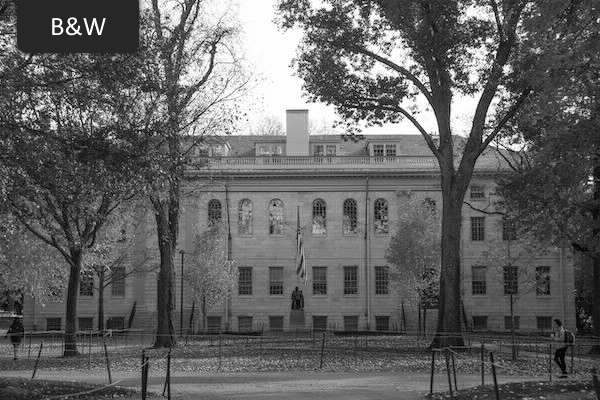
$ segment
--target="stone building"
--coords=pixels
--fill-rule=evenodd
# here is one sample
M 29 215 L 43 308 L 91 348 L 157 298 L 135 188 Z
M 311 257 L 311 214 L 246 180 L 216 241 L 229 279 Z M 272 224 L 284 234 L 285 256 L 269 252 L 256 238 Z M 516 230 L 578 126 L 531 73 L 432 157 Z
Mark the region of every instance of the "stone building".
M 179 268 L 193 250 L 193 234 L 214 221 L 221 221 L 229 227 L 228 256 L 237 262 L 238 278 L 230 300 L 208 311 L 209 331 L 284 331 L 298 329 L 363 330 L 417 330 L 418 318 L 414 304 L 391 288 L 384 255 L 391 236 L 397 229 L 398 212 L 409 197 L 426 199 L 441 208 L 440 175 L 436 160 L 421 137 L 409 135 L 367 135 L 359 141 L 345 141 L 337 135 L 310 136 L 308 132 L 308 114 L 306 110 L 288 110 L 285 136 L 231 136 L 216 138 L 196 148 L 191 156 L 184 185 L 179 244 L 180 257 L 176 258 L 177 331 L 181 320 L 188 329 L 192 304 Z M 494 181 L 502 172 L 502 161 L 491 150 L 481 156 L 465 199 L 462 222 L 462 250 L 463 272 L 462 290 L 464 323 L 468 329 L 502 331 L 510 328 L 510 290 L 514 290 L 514 325 L 518 330 L 550 330 L 552 317 L 561 317 L 568 326 L 575 326 L 573 256 L 564 249 L 549 249 L 541 256 L 510 271 L 488 266 L 481 255 L 493 243 L 502 242 L 510 232 L 503 228 L 501 216 L 488 212 L 494 208 Z M 105 311 L 115 326 L 128 325 L 133 309 L 132 328 L 151 330 L 156 326 L 156 272 L 131 274 L 107 288 Z M 44 307 L 29 301 L 25 309 L 25 323 L 37 329 L 64 329 L 64 304 L 49 304 Z M 88 289 L 80 292 L 79 307 L 80 329 L 96 326 L 97 301 Z M 298 227 L 302 235 L 308 279 L 306 284 L 296 273 L 297 237 Z M 303 292 L 304 309 L 291 311 L 291 294 L 296 286 Z M 529 281 L 507 289 L 506 278 L 527 271 Z M 138 252 L 155 246 L 155 238 L 138 245 Z M 435 329 L 435 311 L 428 311 L 428 329 Z M 196 307 L 193 330 L 203 329 Z

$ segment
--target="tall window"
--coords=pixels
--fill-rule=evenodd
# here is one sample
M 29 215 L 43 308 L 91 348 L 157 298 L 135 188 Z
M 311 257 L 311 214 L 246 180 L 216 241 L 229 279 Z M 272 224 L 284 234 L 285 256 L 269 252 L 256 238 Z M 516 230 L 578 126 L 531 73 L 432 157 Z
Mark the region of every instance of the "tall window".
M 79 296 L 93 296 L 94 275 L 93 271 L 81 271 L 81 276 L 79 288 Z
M 486 270 L 487 268 L 484 266 L 472 266 L 472 295 L 484 295 L 487 293 Z
M 536 267 L 536 295 L 550 295 L 550 266 L 542 266 L 540 267 Z
M 486 316 L 473 316 L 473 329 L 476 330 L 487 330 L 488 328 L 488 317 Z
M 125 267 L 114 267 L 111 278 L 111 292 L 112 296 L 125 296 L 125 277 L 126 273 L 125 271 Z
M 283 235 L 283 202 L 278 199 L 273 199 L 269 204 L 269 234 L 274 235 Z
M 269 295 L 283 295 L 283 267 L 269 267 Z
M 312 222 L 312 234 L 326 234 L 326 203 L 321 199 L 317 199 L 313 201 L 312 211 L 313 215 Z
M 485 217 L 471 217 L 471 241 L 485 241 Z
M 388 266 L 375 266 L 375 294 L 380 295 L 388 295 L 389 278 L 388 271 Z
M 252 267 L 238 267 L 239 278 L 239 282 L 238 295 L 252 295 Z
M 343 204 L 343 235 L 356 234 L 357 232 L 357 205 L 356 200 L 352 199 L 346 199 Z
M 505 217 L 503 217 L 502 220 L 502 237 L 504 241 L 513 241 L 517 239 L 517 236 L 515 224 L 512 220 Z
M 222 217 L 221 213 L 222 211 L 221 203 L 220 201 L 215 199 L 211 199 L 208 204 L 208 225 L 210 226 L 220 222 Z
M 344 295 L 356 295 L 358 292 L 358 279 L 357 275 L 358 267 L 356 266 L 344 266 Z
M 505 295 L 514 295 L 518 294 L 518 266 L 506 266 L 503 268 L 504 292 Z
M 253 203 L 248 199 L 244 199 L 239 202 L 238 213 L 238 234 L 243 235 L 251 235 L 252 233 Z
M 481 185 L 471 185 L 470 188 L 470 199 L 473 200 L 481 200 L 485 198 L 485 194 L 484 187 Z
M 389 321 L 390 317 L 388 316 L 377 316 L 375 317 L 376 323 L 376 330 L 379 331 L 389 331 Z
M 388 204 L 386 200 L 380 198 L 375 201 L 374 206 L 374 218 L 375 234 L 386 234 L 389 232 L 388 221 Z
M 313 295 L 327 295 L 327 267 L 312 267 L 313 277 Z

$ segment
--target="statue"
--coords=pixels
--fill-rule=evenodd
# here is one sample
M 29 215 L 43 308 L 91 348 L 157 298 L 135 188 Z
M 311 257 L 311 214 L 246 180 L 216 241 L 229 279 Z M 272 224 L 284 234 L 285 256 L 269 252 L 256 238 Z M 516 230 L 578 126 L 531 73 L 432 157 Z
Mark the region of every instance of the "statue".
M 292 310 L 303 310 L 304 306 L 304 298 L 302 292 L 303 291 L 298 290 L 298 287 L 296 287 L 291 296 L 292 303 L 291 306 Z

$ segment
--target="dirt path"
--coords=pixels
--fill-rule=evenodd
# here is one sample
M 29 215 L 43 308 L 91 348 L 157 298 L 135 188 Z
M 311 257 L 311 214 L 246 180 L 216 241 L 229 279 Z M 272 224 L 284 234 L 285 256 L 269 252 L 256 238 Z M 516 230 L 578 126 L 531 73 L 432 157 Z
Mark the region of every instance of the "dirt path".
M 177 373 L 172 376 L 171 385 L 172 398 L 182 400 L 250 399 L 251 400 L 284 398 L 288 400 L 310 399 L 315 400 L 331 400 L 341 398 L 350 400 L 375 399 L 423 399 L 425 394 L 429 393 L 430 375 L 421 373 L 394 373 L 382 372 L 362 373 L 330 372 L 324 373 L 312 372 L 253 373 Z M 80 371 L 39 371 L 35 379 L 63 380 L 107 384 L 108 380 L 106 374 L 96 375 Z M 140 387 L 140 377 L 138 372 L 112 373 L 113 381 L 118 381 L 120 386 Z M 158 395 L 162 394 L 164 378 L 161 374 L 150 371 L 149 390 Z M 458 378 L 458 389 L 480 385 L 481 376 L 477 375 L 463 375 Z M 448 387 L 447 375 L 437 374 L 434 379 L 434 391 L 446 391 Z M 16 376 L 30 378 L 32 373 L 25 371 L 4 371 L 2 376 Z M 499 383 L 511 381 L 540 380 L 544 378 L 512 378 L 500 378 Z

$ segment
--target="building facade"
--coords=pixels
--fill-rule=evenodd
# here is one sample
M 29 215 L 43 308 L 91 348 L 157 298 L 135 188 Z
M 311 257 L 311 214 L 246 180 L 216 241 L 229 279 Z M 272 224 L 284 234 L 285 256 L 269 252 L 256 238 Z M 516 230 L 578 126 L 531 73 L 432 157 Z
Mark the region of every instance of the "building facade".
M 337 135 L 310 136 L 308 132 L 308 114 L 306 110 L 288 110 L 285 136 L 229 136 L 196 148 L 190 157 L 183 192 L 179 247 L 181 258 L 176 260 L 177 282 L 177 323 L 183 322 L 183 329 L 219 331 L 285 331 L 297 329 L 364 330 L 416 330 L 419 318 L 413 301 L 394 291 L 389 279 L 385 255 L 391 237 L 398 229 L 398 213 L 410 198 L 424 199 L 441 209 L 440 175 L 437 161 L 419 135 L 368 135 L 357 141 L 345 141 Z M 481 156 L 463 206 L 462 229 L 462 250 L 463 270 L 462 291 L 464 323 L 467 329 L 504 331 L 514 323 L 518 330 L 549 330 L 552 318 L 559 317 L 569 326 L 575 326 L 573 258 L 570 253 L 561 249 L 549 249 L 534 259 L 509 271 L 486 264 L 483 254 L 494 243 L 501 243 L 508 233 L 499 215 L 490 212 L 494 206 L 494 181 L 502 172 L 501 160 L 489 151 Z M 236 261 L 237 281 L 229 300 L 209 310 L 206 328 L 191 300 L 179 268 L 193 252 L 194 234 L 215 222 L 225 223 L 228 230 L 227 256 Z M 149 330 L 156 326 L 156 271 L 128 275 L 107 289 L 105 314 L 114 324 Z M 64 304 L 48 304 L 44 307 L 29 301 L 24 310 L 26 325 L 39 330 L 64 328 Z M 79 309 L 80 327 L 96 326 L 97 300 L 93 291 L 80 291 Z M 297 232 L 301 233 L 306 262 L 307 278 L 306 285 L 296 272 Z M 291 294 L 297 286 L 303 292 L 304 306 L 301 312 L 291 310 Z M 526 270 L 529 279 L 507 288 L 507 280 L 518 274 Z M 155 246 L 155 238 L 149 238 L 137 245 L 136 252 L 147 252 Z M 429 312 L 428 330 L 435 327 L 435 313 Z M 510 318 L 510 297 L 513 301 L 514 320 Z M 147 215 L 146 224 L 154 224 L 153 219 Z

